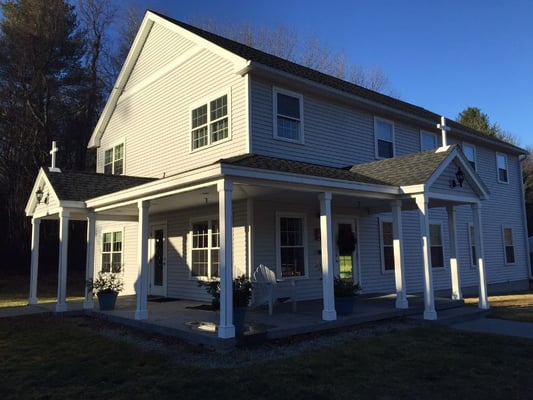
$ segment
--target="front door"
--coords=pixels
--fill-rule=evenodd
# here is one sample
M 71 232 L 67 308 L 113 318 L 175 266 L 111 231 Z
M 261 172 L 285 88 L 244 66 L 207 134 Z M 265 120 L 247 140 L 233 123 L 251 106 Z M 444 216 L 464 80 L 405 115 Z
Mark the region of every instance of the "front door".
M 163 223 L 158 225 L 152 225 L 150 239 L 150 294 L 155 295 L 166 296 L 167 254 L 167 248 L 166 227 Z
M 338 220 L 335 225 L 335 236 L 336 252 L 335 256 L 336 264 L 336 269 L 335 274 L 342 279 L 352 279 L 356 285 L 359 281 L 358 258 L 357 256 L 358 242 L 356 221 L 349 219 Z

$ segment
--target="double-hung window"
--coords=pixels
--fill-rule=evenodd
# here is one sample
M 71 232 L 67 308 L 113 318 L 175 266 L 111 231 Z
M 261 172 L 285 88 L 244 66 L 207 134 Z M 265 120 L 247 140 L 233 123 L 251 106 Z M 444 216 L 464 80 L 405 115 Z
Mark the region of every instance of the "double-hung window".
M 206 219 L 201 221 L 196 221 L 192 223 L 191 228 L 192 245 L 191 252 L 191 275 L 194 277 L 200 277 L 211 278 L 220 276 L 219 267 L 220 263 L 219 261 L 220 239 L 219 221 L 215 219 Z
M 426 151 L 435 149 L 439 147 L 439 141 L 438 136 L 434 134 L 429 132 L 423 131 L 420 132 L 421 147 L 421 151 Z
M 477 256 L 476 245 L 475 230 L 473 225 L 472 224 L 468 224 L 469 233 L 470 245 L 471 264 L 472 268 L 477 266 Z
M 498 176 L 498 182 L 503 183 L 508 183 L 508 176 L 507 159 L 505 155 L 501 153 L 496 153 L 497 166 Z
M 277 227 L 278 235 L 277 239 L 278 243 L 278 250 L 279 272 L 282 277 L 294 277 L 305 276 L 306 271 L 305 267 L 306 263 L 306 247 L 305 220 L 303 216 L 289 215 L 278 215 Z
M 274 120 L 274 137 L 295 142 L 303 143 L 303 100 L 302 95 L 274 88 L 274 107 L 275 111 Z
M 515 254 L 512 228 L 503 227 L 503 232 L 504 247 L 505 257 L 505 263 L 508 264 L 514 264 L 515 262 Z
M 113 232 L 107 232 L 103 234 L 102 251 L 102 268 L 101 266 L 103 272 L 120 272 L 122 268 L 122 258 L 123 238 L 122 231 L 117 231 Z
M 476 169 L 476 150 L 475 146 L 467 143 L 463 143 L 462 146 L 463 153 L 464 153 L 468 161 L 474 170 Z
M 104 174 L 122 175 L 124 172 L 124 144 L 122 143 L 108 149 L 104 151 Z
M 429 224 L 430 234 L 430 247 L 432 267 L 435 268 L 444 268 L 444 259 L 443 248 L 442 233 L 441 224 Z
M 382 256 L 382 269 L 385 271 L 390 271 L 394 270 L 395 266 L 394 259 L 393 236 L 393 226 L 391 221 L 381 220 L 381 234 Z
M 192 150 L 198 149 L 225 139 L 229 137 L 228 95 L 224 95 L 191 110 L 191 132 Z
M 375 147 L 376 158 L 390 158 L 394 157 L 394 123 L 390 121 L 378 118 L 375 118 L 374 124 L 375 136 Z

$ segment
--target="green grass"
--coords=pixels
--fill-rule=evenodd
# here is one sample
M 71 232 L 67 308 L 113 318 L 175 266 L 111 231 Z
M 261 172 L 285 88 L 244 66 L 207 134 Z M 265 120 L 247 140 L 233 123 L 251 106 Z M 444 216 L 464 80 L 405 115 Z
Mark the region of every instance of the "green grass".
M 296 356 L 244 367 L 211 369 L 179 364 L 162 352 L 150 353 L 123 341 L 98 334 L 100 322 L 87 318 L 69 318 L 32 316 L 0 320 L 0 399 L 42 398 L 49 399 L 95 398 L 120 399 L 213 399 L 217 398 L 246 399 L 443 399 L 456 398 L 515 399 L 531 398 L 533 369 L 533 341 L 504 337 L 463 332 L 445 328 L 416 328 L 348 342 L 341 345 L 307 352 Z M 201 355 L 210 351 L 191 344 L 189 352 Z M 163 347 L 172 345 L 152 338 Z M 232 357 L 230 352 L 219 357 Z
M 523 293 L 505 295 L 489 296 L 490 310 L 489 317 L 510 320 L 525 322 L 533 322 L 533 293 L 529 292 Z M 466 304 L 478 304 L 478 298 L 468 298 L 464 300 Z

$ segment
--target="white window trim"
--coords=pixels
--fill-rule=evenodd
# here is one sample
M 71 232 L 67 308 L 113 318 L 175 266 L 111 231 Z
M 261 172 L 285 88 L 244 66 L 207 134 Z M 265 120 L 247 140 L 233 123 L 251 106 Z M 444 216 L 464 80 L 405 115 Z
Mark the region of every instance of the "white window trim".
M 125 226 L 115 228 L 111 227 L 104 229 L 100 232 L 100 257 L 99 255 L 100 270 L 101 272 L 103 268 L 102 259 L 104 253 L 103 248 L 104 242 L 103 238 L 105 234 L 110 233 L 112 234 L 116 232 L 121 232 L 122 234 L 121 267 L 120 274 L 124 275 L 125 267 L 124 253 L 125 245 Z M 111 254 L 114 252 L 112 250 Z
M 277 263 L 276 272 L 276 279 L 293 280 L 306 279 L 309 277 L 308 258 L 308 254 L 309 246 L 307 232 L 307 218 L 306 214 L 302 213 L 282 212 L 276 212 L 275 216 L 276 220 L 276 265 Z M 280 218 L 302 218 L 302 223 L 303 235 L 302 239 L 304 250 L 304 275 L 300 276 L 290 277 L 282 277 L 281 264 L 281 259 L 280 226 Z
M 505 265 L 516 265 L 516 255 L 517 257 L 516 248 L 514 235 L 513 228 L 510 226 L 506 225 L 502 225 L 501 229 L 502 235 L 503 254 L 504 260 Z M 514 262 L 508 262 L 507 259 L 506 249 L 505 236 L 505 229 L 510 229 L 511 231 L 512 244 L 514 257 Z
M 188 111 L 188 125 L 189 147 L 189 153 L 195 153 L 222 143 L 229 142 L 232 138 L 232 108 L 231 89 L 225 89 L 207 97 L 202 98 L 202 99 L 191 104 Z M 226 95 L 227 97 L 227 108 L 228 112 L 227 116 L 228 120 L 228 137 L 214 142 L 211 141 L 211 134 L 209 127 L 211 122 L 209 118 L 210 110 L 209 106 L 210 102 Z M 208 105 L 208 144 L 199 148 L 193 149 L 192 124 L 192 111 L 204 105 Z
M 277 87 L 273 87 L 272 97 L 273 101 L 273 135 L 274 139 L 287 142 L 294 143 L 303 144 L 305 143 L 304 134 L 304 110 L 303 105 L 304 99 L 302 94 L 294 92 L 284 89 Z M 277 95 L 278 93 L 297 98 L 299 99 L 300 118 L 299 133 L 299 139 L 295 140 L 278 136 L 277 121 L 278 117 L 277 106 Z
M 436 149 L 440 147 L 441 146 L 440 143 L 439 136 L 436 134 L 428 131 L 422 130 L 420 130 L 420 150 L 423 151 L 427 151 Z M 423 149 L 423 139 L 424 135 L 431 136 L 435 138 L 435 147 L 431 149 Z
M 122 144 L 123 146 L 123 171 L 122 175 L 126 175 L 126 140 L 124 137 L 122 140 L 118 140 L 109 145 L 105 147 L 102 153 L 102 173 L 104 173 L 105 169 L 105 152 L 112 149 L 113 151 L 113 155 L 112 170 L 114 170 L 115 154 L 115 147 L 116 147 Z M 115 175 L 112 171 L 111 175 Z
M 462 148 L 464 151 L 464 146 L 468 146 L 472 148 L 473 149 L 474 163 L 475 167 L 473 169 L 477 171 L 478 164 L 477 161 L 477 151 L 476 146 L 472 144 L 467 142 L 463 142 L 462 144 Z M 470 164 L 470 160 L 466 157 L 466 153 L 464 157 L 468 159 L 467 160 Z
M 443 262 L 443 266 L 441 267 L 436 267 L 432 265 L 432 271 L 439 271 L 446 270 L 448 266 L 446 254 L 444 244 L 445 243 L 443 233 L 443 225 L 442 221 L 436 220 L 430 220 L 428 225 L 438 225 L 440 231 L 441 243 L 440 247 L 442 248 Z M 431 237 L 429 237 L 428 239 L 430 249 L 430 253 L 433 246 L 431 242 Z
M 396 156 L 395 143 L 395 125 L 394 121 L 374 116 L 374 128 L 375 150 L 375 158 L 378 159 L 387 159 L 384 157 L 379 156 L 378 145 L 378 135 L 377 122 L 379 121 L 387 123 L 392 125 L 392 158 Z
M 196 217 L 189 219 L 189 227 L 187 235 L 187 263 L 189 271 L 188 273 L 189 277 L 189 280 L 200 281 L 218 280 L 220 277 L 204 276 L 194 276 L 192 273 L 192 264 L 193 242 L 193 224 L 199 222 L 204 221 L 208 221 L 209 226 L 208 231 L 208 262 L 209 272 L 211 273 L 210 267 L 211 265 L 211 250 L 213 249 L 211 245 L 212 231 L 212 220 L 219 220 L 219 216 L 215 214 L 201 217 Z
M 506 154 L 500 152 L 496 152 L 496 168 L 497 182 L 500 183 L 505 184 L 509 184 L 509 168 L 508 159 Z M 499 172 L 498 157 L 498 156 L 502 156 L 504 158 L 505 164 L 505 168 L 507 177 L 507 181 L 500 180 Z
M 394 274 L 395 270 L 395 268 L 389 270 L 385 269 L 385 256 L 384 252 L 383 229 L 383 223 L 393 223 L 392 218 L 388 217 L 380 217 L 378 218 L 379 224 L 379 236 L 380 250 L 381 266 L 381 270 L 382 274 Z
M 477 256 L 478 248 L 477 244 L 475 244 L 476 252 L 476 264 L 472 264 L 473 258 L 472 249 L 473 245 L 471 235 L 471 229 L 474 229 L 474 235 L 475 235 L 475 228 L 472 222 L 468 223 L 467 224 L 467 233 L 469 248 L 468 255 L 469 253 L 469 263 L 471 268 L 476 269 L 477 269 Z M 474 240 L 475 240 L 475 236 L 474 236 Z

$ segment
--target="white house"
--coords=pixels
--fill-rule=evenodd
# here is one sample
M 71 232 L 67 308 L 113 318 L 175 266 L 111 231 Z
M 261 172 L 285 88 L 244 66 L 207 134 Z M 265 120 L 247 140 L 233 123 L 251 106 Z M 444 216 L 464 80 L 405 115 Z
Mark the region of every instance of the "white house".
M 40 170 L 25 211 L 33 223 L 30 303 L 37 303 L 39 221 L 43 219 L 60 219 L 60 248 L 57 311 L 65 311 L 68 228 L 69 220 L 88 220 L 87 276 L 121 267 L 127 285 L 124 293 L 137 295 L 136 318 L 142 320 L 148 317 L 147 297 L 151 295 L 206 300 L 206 292 L 198 287 L 198 280 L 220 278 L 222 288 L 219 338 L 233 338 L 231 282 L 234 276 L 251 273 L 260 263 L 270 266 L 279 278 L 295 281 L 297 300 L 323 299 L 323 320 L 334 320 L 333 279 L 336 275 L 351 277 L 368 293 L 396 293 L 396 307 L 408 308 L 408 293 L 424 293 L 426 319 L 437 319 L 434 303 L 435 290 L 460 300 L 467 289 L 480 294 L 480 307 L 488 309 L 487 288 L 521 289 L 528 286 L 529 258 L 520 159 L 525 150 L 482 134 L 422 108 L 312 70 L 152 12 L 148 12 L 88 145 L 97 151 L 97 173 L 65 172 L 56 167 Z M 85 308 L 93 308 L 92 294 L 86 293 Z

